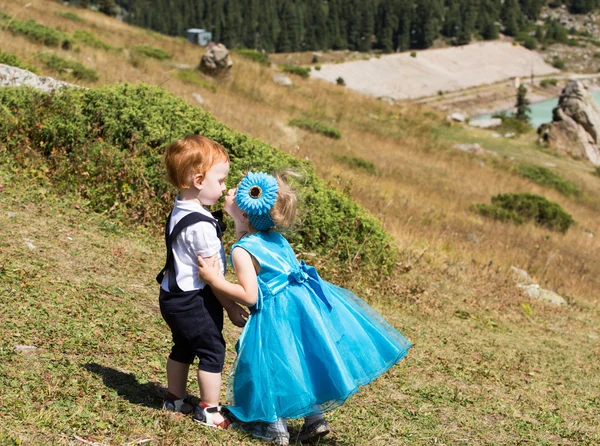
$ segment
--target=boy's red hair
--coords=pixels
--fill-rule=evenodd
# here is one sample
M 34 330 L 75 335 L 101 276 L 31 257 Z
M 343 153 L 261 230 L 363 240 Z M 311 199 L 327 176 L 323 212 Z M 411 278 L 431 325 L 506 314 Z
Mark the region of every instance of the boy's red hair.
M 169 182 L 179 189 L 185 189 L 190 187 L 190 181 L 193 174 L 200 174 L 204 176 L 207 171 L 215 164 L 221 162 L 230 162 L 229 156 L 225 148 L 220 144 L 206 137 L 199 135 L 187 135 L 181 139 L 173 142 L 168 145 L 165 152 L 164 159 Z

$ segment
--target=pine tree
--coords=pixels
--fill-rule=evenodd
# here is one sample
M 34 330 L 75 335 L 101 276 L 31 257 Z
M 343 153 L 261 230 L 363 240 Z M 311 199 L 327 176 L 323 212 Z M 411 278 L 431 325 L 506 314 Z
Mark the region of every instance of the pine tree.
M 522 20 L 522 15 L 518 1 L 519 0 L 505 0 L 502 12 L 502 22 L 504 26 L 504 33 L 510 36 L 515 36 L 521 28 Z
M 395 47 L 394 42 L 394 34 L 398 26 L 398 17 L 395 12 L 393 7 L 395 2 L 391 1 L 387 1 L 383 0 L 379 5 L 377 14 L 375 30 L 376 30 L 377 46 L 386 53 L 390 53 L 394 51 Z
M 517 90 L 516 109 L 515 118 L 525 122 L 529 122 L 529 114 L 531 110 L 529 106 L 530 103 L 526 96 L 527 94 L 527 90 L 524 84 L 521 84 Z

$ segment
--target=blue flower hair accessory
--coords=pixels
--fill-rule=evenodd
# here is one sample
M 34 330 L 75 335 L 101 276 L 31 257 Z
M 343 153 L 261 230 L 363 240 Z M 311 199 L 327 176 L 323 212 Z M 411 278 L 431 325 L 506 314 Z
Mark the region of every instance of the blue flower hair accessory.
M 238 186 L 236 197 L 236 202 L 239 208 L 246 213 L 252 226 L 259 230 L 265 230 L 270 228 L 275 225 L 269 212 L 277 200 L 278 187 L 276 179 L 272 176 L 262 172 L 257 173 L 249 172 L 242 180 Z

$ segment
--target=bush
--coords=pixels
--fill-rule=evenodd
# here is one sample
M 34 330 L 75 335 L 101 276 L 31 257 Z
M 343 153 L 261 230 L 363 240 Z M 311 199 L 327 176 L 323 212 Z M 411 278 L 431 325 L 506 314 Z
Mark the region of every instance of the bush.
M 71 43 L 69 36 L 48 26 L 42 25 L 33 20 L 22 21 L 8 16 L 6 14 L 0 13 L 0 27 L 5 28 L 7 27 L 13 34 L 26 36 L 25 37 L 29 40 L 36 43 L 40 43 L 46 46 L 59 46 L 64 49 L 70 49 Z
M 561 70 L 565 68 L 565 63 L 563 59 L 559 58 L 555 58 L 552 63 L 552 66 L 556 68 Z
M 543 88 L 547 88 L 549 86 L 555 86 L 558 84 L 558 80 L 554 78 L 545 78 L 540 82 L 540 86 Z
M 303 78 L 308 78 L 310 75 L 311 68 L 309 67 L 304 67 L 292 65 L 282 65 L 281 67 L 284 72 L 297 75 L 302 77 Z
M 228 184 L 236 184 L 247 169 L 270 172 L 287 166 L 302 171 L 303 175 L 297 186 L 305 208 L 302 224 L 297 231 L 286 235 L 299 253 L 314 253 L 335 261 L 354 262 L 355 267 L 384 273 L 394 270 L 397 259 L 395 244 L 383 229 L 379 221 L 341 192 L 329 186 L 317 177 L 311 163 L 299 160 L 265 143 L 226 127 L 207 112 L 157 87 L 140 84 L 134 85 L 123 84 L 101 88 L 81 89 L 62 89 L 52 94 L 24 87 L 0 89 L 0 160 L 25 173 L 30 169 L 43 170 L 58 190 L 83 197 L 91 210 L 103 213 L 127 223 L 149 227 L 158 238 L 176 192 L 166 179 L 162 158 L 166 144 L 189 133 L 202 134 L 222 144 L 230 153 L 231 165 Z M 227 244 L 232 241 L 231 231 L 227 231 Z
M 535 50 L 538 46 L 538 41 L 535 37 L 529 36 L 524 40 L 523 45 L 524 47 L 530 50 Z
M 515 118 L 513 114 L 509 116 L 506 112 L 502 112 L 491 115 L 495 118 L 499 118 L 502 120 L 502 124 L 499 130 L 506 132 L 513 132 L 519 134 L 523 134 L 528 132 L 532 130 L 532 126 L 528 122 Z
M 566 233 L 575 222 L 571 215 L 564 211 L 560 205 L 536 194 L 527 193 L 519 194 L 508 193 L 506 194 L 500 194 L 492 197 L 492 205 L 482 204 L 475 204 L 471 206 L 472 210 L 479 213 L 484 216 L 496 219 L 502 221 L 510 221 L 519 224 L 529 221 L 534 221 L 535 223 L 548 229 Z
M 342 77 L 338 77 L 336 80 L 336 84 L 342 86 L 346 86 L 345 81 Z
M 93 34 L 87 31 L 81 30 L 76 30 L 73 35 L 73 39 L 82 43 L 87 46 L 94 48 L 106 50 L 111 50 L 112 46 L 104 42 L 99 39 Z
M 535 165 L 519 165 L 516 170 L 523 176 L 543 186 L 548 186 L 553 188 L 562 194 L 568 196 L 575 195 L 579 195 L 580 192 L 577 186 L 564 179 L 550 170 L 544 167 Z
M 414 51 L 413 50 L 410 54 L 411 57 L 415 58 L 417 57 L 417 53 Z
M 338 156 L 338 160 L 353 168 L 361 169 L 371 174 L 376 174 L 376 168 L 375 164 L 370 161 L 364 159 L 359 157 L 343 156 Z
M 335 139 L 341 139 L 341 132 L 334 128 L 326 125 L 319 121 L 317 121 L 307 118 L 296 118 L 289 121 L 289 125 L 301 128 L 315 133 L 319 133 L 325 136 Z
M 95 70 L 86 67 L 80 63 L 75 61 L 69 61 L 50 53 L 43 53 L 38 56 L 39 60 L 50 69 L 62 75 L 70 73 L 74 79 L 93 82 L 98 80 L 98 76 Z
M 130 47 L 132 53 L 146 57 L 162 60 L 170 59 L 171 57 L 169 53 L 163 50 L 146 45 L 138 45 Z
M 83 22 L 83 19 L 78 15 L 72 12 L 56 12 L 57 15 L 64 18 L 74 21 L 79 22 Z
M 268 54 L 252 49 L 241 48 L 234 50 L 235 54 L 263 65 L 270 66 L 271 62 L 270 62 Z
M 595 170 L 591 173 L 594 175 L 600 177 L 600 167 L 595 167 Z
M 15 55 L 3 52 L 0 48 L 0 64 L 3 64 L 23 69 L 28 70 L 35 73 L 36 71 L 35 67 L 30 67 L 25 64 Z

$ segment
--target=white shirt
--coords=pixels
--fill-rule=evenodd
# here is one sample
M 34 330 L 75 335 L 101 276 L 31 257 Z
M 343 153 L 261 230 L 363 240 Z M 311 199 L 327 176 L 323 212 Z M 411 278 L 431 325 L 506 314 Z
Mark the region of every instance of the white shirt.
M 204 288 L 205 284 L 199 279 L 198 268 L 198 256 L 205 258 L 219 254 L 222 273 L 225 274 L 225 254 L 223 245 L 219 239 L 214 225 L 209 222 L 198 222 L 187 227 L 178 235 L 173 244 L 174 268 L 176 276 L 177 284 L 182 291 L 189 291 Z M 172 211 L 168 231 L 170 235 L 176 224 L 184 217 L 192 212 L 198 212 L 214 219 L 209 211 L 196 200 L 181 200 L 177 197 Z M 169 291 L 169 282 L 168 277 L 166 273 L 160 286 L 166 291 Z

